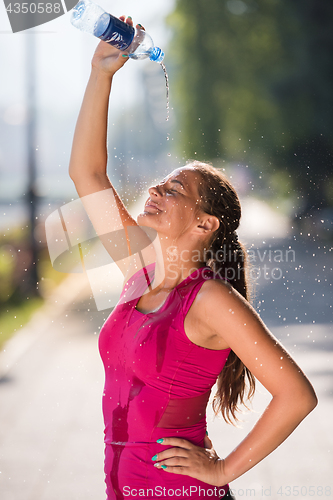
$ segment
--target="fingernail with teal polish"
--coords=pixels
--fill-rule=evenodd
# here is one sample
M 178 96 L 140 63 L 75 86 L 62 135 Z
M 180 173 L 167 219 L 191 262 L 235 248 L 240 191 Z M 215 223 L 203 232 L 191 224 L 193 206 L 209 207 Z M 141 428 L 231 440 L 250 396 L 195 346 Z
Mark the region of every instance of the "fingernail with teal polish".
M 208 431 L 206 429 L 206 436 L 208 436 Z
M 151 460 L 154 461 L 158 460 L 157 459 L 157 454 L 153 456 Z
M 124 57 L 130 57 L 126 54 L 122 54 L 122 57 L 126 58 Z
M 138 25 L 141 29 L 142 28 L 144 27 L 142 25 L 138 23 Z
M 132 17 L 130 16 L 128 16 L 128 19 L 132 20 Z
M 163 439 L 158 439 L 156 442 L 160 444 L 163 442 Z
M 165 465 L 161 465 L 161 467 L 163 470 L 167 469 L 167 466 Z

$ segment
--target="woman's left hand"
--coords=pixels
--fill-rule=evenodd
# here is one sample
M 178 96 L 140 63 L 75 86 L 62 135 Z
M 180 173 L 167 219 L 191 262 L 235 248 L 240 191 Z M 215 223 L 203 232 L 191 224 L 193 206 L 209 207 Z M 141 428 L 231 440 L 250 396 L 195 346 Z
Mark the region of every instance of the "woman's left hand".
M 205 448 L 197 446 L 186 440 L 179 438 L 169 437 L 163 439 L 162 445 L 171 447 L 159 453 L 153 457 L 155 462 L 153 466 L 160 468 L 166 472 L 177 474 L 187 475 L 211 485 L 218 486 L 225 486 L 223 469 L 224 461 L 218 457 L 208 437 L 205 438 L 204 445 L 209 447 Z

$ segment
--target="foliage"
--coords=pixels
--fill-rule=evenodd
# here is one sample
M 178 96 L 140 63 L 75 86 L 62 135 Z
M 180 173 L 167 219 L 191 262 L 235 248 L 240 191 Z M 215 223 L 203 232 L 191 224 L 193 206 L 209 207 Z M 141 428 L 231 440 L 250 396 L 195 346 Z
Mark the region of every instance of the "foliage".
M 0 315 L 0 350 L 5 342 L 26 323 L 28 322 L 34 312 L 42 305 L 43 301 L 41 298 L 35 298 L 26 301 L 17 306 L 7 305 L 7 308 L 3 310 Z
M 45 244 L 39 244 L 37 267 L 38 280 L 39 280 L 37 292 L 41 292 L 41 297 L 36 291 L 36 284 L 27 279 L 31 265 L 31 257 L 29 233 L 27 229 L 18 228 L 11 228 L 11 230 L 0 236 L 0 349 L 6 340 L 27 322 L 35 310 L 43 304 L 43 297 L 49 293 L 66 275 L 55 271 L 52 267 Z
M 168 20 L 174 31 L 172 44 L 173 58 L 176 62 L 175 82 L 177 106 L 181 130 L 179 150 L 187 157 L 210 160 L 221 157 L 233 161 L 249 163 L 261 170 L 283 170 L 291 174 L 293 185 L 305 199 L 304 210 L 327 206 L 329 202 L 326 186 L 333 178 L 332 158 L 333 154 L 333 74 L 331 60 L 333 49 L 333 2 L 329 0 L 295 0 L 291 2 L 280 0 L 177 0 L 175 10 Z

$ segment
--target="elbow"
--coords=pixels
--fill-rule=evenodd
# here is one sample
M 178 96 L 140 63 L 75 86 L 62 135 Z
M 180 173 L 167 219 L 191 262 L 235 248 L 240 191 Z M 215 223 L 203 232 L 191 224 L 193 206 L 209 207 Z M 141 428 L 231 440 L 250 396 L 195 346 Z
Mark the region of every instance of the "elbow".
M 318 400 L 314 389 L 308 380 L 307 380 L 305 384 L 295 386 L 286 391 L 282 397 L 286 410 L 285 410 L 289 415 L 293 415 L 295 419 L 300 423 L 308 414 L 312 412 L 317 405 L 318 404 Z
M 310 383 L 308 388 L 307 386 L 307 390 L 302 393 L 299 398 L 297 398 L 299 405 L 302 409 L 304 413 L 304 418 L 312 411 L 314 410 L 318 403 L 318 399 L 314 390 L 314 389 Z
M 312 387 L 312 392 L 310 396 L 309 397 L 309 413 L 313 410 L 314 410 L 318 403 L 318 399 L 316 394 L 313 388 Z
M 72 168 L 70 164 L 68 172 L 69 174 L 69 176 L 74 183 L 75 183 L 76 176 L 73 167 Z
M 70 178 L 73 182 L 76 188 L 84 176 L 82 172 L 79 171 L 73 167 L 70 166 L 68 172 Z
M 68 168 L 68 172 L 69 176 L 74 183 L 81 177 L 84 170 L 82 163 L 83 162 L 73 158 L 73 154 L 72 153 L 69 163 Z

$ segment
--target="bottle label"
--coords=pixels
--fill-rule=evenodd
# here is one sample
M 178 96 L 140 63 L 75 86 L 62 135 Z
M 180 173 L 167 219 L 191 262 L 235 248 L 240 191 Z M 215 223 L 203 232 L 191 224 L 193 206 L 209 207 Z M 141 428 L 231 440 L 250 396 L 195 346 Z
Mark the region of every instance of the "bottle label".
M 135 29 L 131 26 L 110 15 L 110 22 L 105 32 L 101 36 L 97 37 L 110 44 L 120 50 L 125 50 L 129 47 L 132 42 L 134 37 Z

